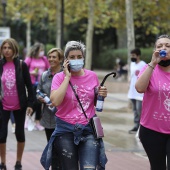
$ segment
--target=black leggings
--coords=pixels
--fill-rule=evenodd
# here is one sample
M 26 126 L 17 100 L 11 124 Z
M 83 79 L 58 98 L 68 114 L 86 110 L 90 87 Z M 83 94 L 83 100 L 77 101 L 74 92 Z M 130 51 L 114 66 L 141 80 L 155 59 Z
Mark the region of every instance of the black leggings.
M 18 142 L 25 142 L 25 135 L 24 126 L 26 111 L 26 107 L 25 109 L 19 110 L 17 110 L 13 111 L 16 127 L 15 128 L 15 135 Z M 10 115 L 11 111 L 2 110 L 2 125 L 0 127 L 0 143 L 6 143 L 7 136 L 8 132 L 8 124 L 10 117 Z
M 151 170 L 170 170 L 170 136 L 169 134 L 165 134 L 154 131 L 149 129 L 142 126 L 141 125 L 139 133 L 139 137 L 144 148 L 146 152 L 149 159 L 150 164 L 151 168 Z M 166 164 L 166 158 L 167 160 L 167 167 Z M 168 167 L 168 169 L 165 168 Z
M 48 143 L 50 139 L 50 138 L 52 134 L 55 129 L 56 128 L 52 129 L 49 129 L 45 128 L 45 132 L 47 140 Z

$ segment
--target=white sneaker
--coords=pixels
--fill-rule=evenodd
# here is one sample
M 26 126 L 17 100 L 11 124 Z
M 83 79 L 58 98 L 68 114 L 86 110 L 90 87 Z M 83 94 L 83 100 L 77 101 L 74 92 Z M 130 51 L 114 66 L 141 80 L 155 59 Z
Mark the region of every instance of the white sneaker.
M 11 132 L 14 133 L 15 133 L 15 124 L 16 123 L 12 124 Z
M 41 123 L 37 123 L 34 128 L 34 130 L 36 130 L 43 131 L 44 129 L 44 127 L 39 124 Z

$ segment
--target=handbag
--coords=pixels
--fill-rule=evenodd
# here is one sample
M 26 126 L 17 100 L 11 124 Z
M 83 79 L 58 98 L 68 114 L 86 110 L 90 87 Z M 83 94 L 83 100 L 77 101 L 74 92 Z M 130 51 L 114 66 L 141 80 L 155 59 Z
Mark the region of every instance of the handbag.
M 78 101 L 81 108 L 85 117 L 92 129 L 93 134 L 96 139 L 100 139 L 100 138 L 104 137 L 103 126 L 102 128 L 101 122 L 99 117 L 96 116 L 92 117 L 89 121 L 89 119 L 86 114 L 82 105 L 78 96 L 78 95 L 73 87 L 72 83 L 69 81 L 69 83 L 76 97 L 77 101 Z
M 29 131 L 33 131 L 35 126 L 35 123 L 31 116 L 28 116 L 27 125 L 28 132 Z

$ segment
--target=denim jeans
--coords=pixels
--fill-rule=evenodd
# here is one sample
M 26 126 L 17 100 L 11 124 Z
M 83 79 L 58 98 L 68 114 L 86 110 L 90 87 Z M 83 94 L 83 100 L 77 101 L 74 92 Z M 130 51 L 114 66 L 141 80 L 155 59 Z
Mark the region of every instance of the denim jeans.
M 60 160 L 57 160 L 61 163 L 62 169 L 67 170 L 95 170 L 99 161 L 99 151 L 100 147 L 99 140 L 94 139 L 93 135 L 91 134 L 85 135 L 83 139 L 77 146 L 74 142 L 74 135 L 71 133 L 67 133 L 61 136 L 57 136 L 54 141 L 53 146 L 53 151 L 54 149 L 57 156 Z M 51 169 L 55 169 L 54 167 Z
M 137 127 L 139 127 L 140 119 L 141 112 L 142 106 L 142 101 L 133 99 L 131 99 L 133 112 L 134 112 L 134 119 L 135 127 L 139 128 Z

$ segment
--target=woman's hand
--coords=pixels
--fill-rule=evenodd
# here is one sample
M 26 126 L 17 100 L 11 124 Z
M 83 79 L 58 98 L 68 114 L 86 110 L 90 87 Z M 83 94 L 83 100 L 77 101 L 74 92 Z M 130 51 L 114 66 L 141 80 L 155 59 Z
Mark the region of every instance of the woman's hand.
M 34 110 L 30 107 L 27 107 L 26 112 L 27 115 L 30 116 L 32 115 L 33 111 Z
M 39 96 L 37 97 L 38 99 L 41 103 L 45 103 L 45 101 L 43 97 Z
M 71 77 L 71 74 L 69 68 L 69 60 L 65 59 L 67 60 L 64 60 L 63 66 L 63 70 L 66 77 Z
M 98 90 L 98 95 L 105 97 L 107 97 L 107 88 L 104 86 L 100 86 Z
M 152 55 L 152 58 L 150 64 L 154 67 L 164 58 L 161 58 L 159 54 L 160 50 L 155 50 Z

